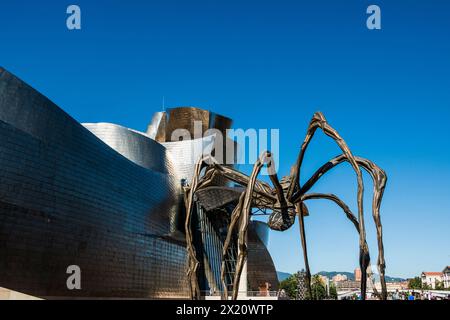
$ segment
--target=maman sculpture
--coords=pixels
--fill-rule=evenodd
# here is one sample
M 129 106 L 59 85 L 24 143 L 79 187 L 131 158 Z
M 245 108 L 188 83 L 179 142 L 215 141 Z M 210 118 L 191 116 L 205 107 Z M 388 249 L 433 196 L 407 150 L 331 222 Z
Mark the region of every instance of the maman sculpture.
M 274 168 L 274 162 L 270 152 L 264 152 L 254 165 L 250 177 L 229 167 L 220 165 L 212 156 L 208 155 L 201 158 L 197 163 L 191 184 L 185 187 L 185 196 L 186 216 L 185 227 L 188 258 L 188 270 L 187 274 L 192 299 L 200 299 L 200 291 L 196 274 L 199 263 L 197 259 L 192 237 L 191 223 L 194 201 L 194 196 L 196 192 L 211 185 L 216 177 L 222 177 L 245 188 L 240 197 L 237 205 L 232 212 L 226 240 L 223 246 L 221 278 L 224 289 L 221 299 L 228 299 L 228 291 L 225 282 L 225 261 L 233 232 L 237 227 L 238 233 L 238 257 L 233 282 L 232 299 L 237 299 L 239 283 L 247 252 L 246 236 L 252 209 L 257 208 L 271 211 L 268 224 L 271 229 L 279 231 L 285 231 L 294 225 L 296 215 L 299 219 L 300 233 L 303 252 L 308 290 L 311 294 L 311 275 L 309 266 L 304 221 L 304 217 L 308 212 L 305 202 L 314 199 L 325 199 L 334 202 L 343 210 L 347 217 L 354 225 L 359 235 L 359 262 L 361 270 L 361 296 L 364 300 L 366 296 L 367 270 L 370 263 L 369 249 L 366 240 L 366 236 L 363 207 L 364 184 L 362 174 L 362 170 L 368 171 L 373 181 L 372 214 L 376 227 L 378 250 L 378 259 L 377 263 L 381 284 L 381 299 L 387 299 L 387 294 L 385 278 L 385 266 L 380 209 L 382 199 L 387 180 L 387 175 L 383 170 L 370 160 L 354 156 L 345 142 L 335 129 L 330 126 L 322 113 L 316 112 L 309 125 L 296 162 L 292 168 L 289 176 L 283 177 L 280 182 Z M 321 177 L 330 170 L 343 162 L 348 162 L 356 173 L 358 188 L 357 194 L 358 216 L 354 215 L 346 204 L 334 194 L 312 193 L 307 193 Z M 336 142 L 342 151 L 342 154 L 330 160 L 318 169 L 307 181 L 304 185 L 300 185 L 301 168 L 306 150 L 317 129 L 319 128 Z M 272 185 L 257 179 L 261 169 L 266 164 Z

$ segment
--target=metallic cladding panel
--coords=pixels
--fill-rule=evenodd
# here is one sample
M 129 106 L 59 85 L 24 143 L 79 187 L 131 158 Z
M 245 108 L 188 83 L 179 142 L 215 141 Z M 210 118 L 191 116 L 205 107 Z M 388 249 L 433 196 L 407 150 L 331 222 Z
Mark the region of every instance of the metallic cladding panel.
M 208 284 L 209 288 L 215 291 L 219 291 L 223 290 L 221 280 L 221 263 L 223 244 L 218 233 L 213 226 L 205 211 L 197 204 L 197 210 L 198 220 L 200 227 L 203 246 L 203 268 Z
M 214 136 L 209 136 L 199 139 L 191 140 L 187 140 L 171 142 L 165 142 L 161 144 L 168 150 L 179 175 L 180 179 L 185 179 L 189 184 L 192 180 L 195 165 L 199 159 L 203 155 L 210 154 L 213 149 L 214 145 Z
M 269 240 L 269 227 L 267 223 L 260 221 L 253 220 L 255 221 L 251 221 L 251 224 L 253 229 L 256 233 L 259 238 L 266 247 L 268 246 Z
M 167 117 L 166 112 L 162 111 L 164 112 L 156 112 L 153 116 L 151 122 L 148 126 L 147 131 L 147 135 L 148 133 L 149 137 L 159 142 L 163 142 L 166 141 L 166 121 Z
M 183 129 L 188 130 L 191 136 L 191 139 L 194 139 L 194 122 L 199 120 L 202 124 L 202 132 L 205 132 L 209 127 L 209 118 L 210 114 L 209 111 L 193 107 L 177 107 L 179 108 L 168 109 L 168 122 L 166 128 L 166 141 L 171 141 L 172 132 L 178 129 Z
M 74 120 L 50 101 L 20 80 L 4 70 L 0 70 L 0 286 L 40 297 L 130 297 L 145 298 L 168 297 L 189 297 L 185 276 L 186 258 L 185 247 L 165 239 L 170 230 L 171 213 L 179 203 L 178 185 L 171 175 L 138 165 L 119 154 Z M 80 266 L 82 271 L 82 290 L 67 290 L 66 285 L 66 267 L 74 264 Z M 155 168 L 162 169 L 160 162 Z
M 175 168 L 165 147 L 148 136 L 144 134 L 115 124 L 107 123 L 83 123 L 82 125 L 113 149 L 131 161 L 145 168 L 163 173 L 172 175 L 174 180 L 176 179 L 175 175 L 176 173 Z
M 196 192 L 197 200 L 206 211 L 210 211 L 226 205 L 232 203 L 237 203 L 243 191 L 243 188 L 232 187 L 220 186 L 210 186 L 212 187 L 203 188 Z
M 184 129 L 188 131 L 192 139 L 200 137 L 195 137 L 194 124 L 196 121 L 201 122 L 202 135 L 209 129 L 216 129 L 220 131 L 225 138 L 227 129 L 231 128 L 232 123 L 231 119 L 209 111 L 195 107 L 177 107 L 175 108 L 171 108 L 166 112 L 159 112 L 155 113 L 150 124 L 148 125 L 147 134 L 154 139 L 160 142 L 168 142 L 172 141 L 171 137 L 173 132 L 178 129 Z
M 248 231 L 248 245 L 247 268 L 248 290 L 253 291 L 258 291 L 260 286 L 267 282 L 271 285 L 271 290 L 278 291 L 278 279 L 275 267 L 272 259 L 268 251 L 263 239 L 260 238 L 259 234 L 263 235 L 263 237 L 267 239 L 264 235 L 267 231 L 263 231 L 265 223 L 261 222 L 251 221 Z M 267 230 L 268 226 L 266 226 Z
M 226 131 L 226 130 L 231 128 L 233 122 L 231 119 L 215 113 L 210 112 L 209 127 L 210 128 L 214 128 L 219 130 L 223 135 L 225 137 L 227 136 Z
M 199 266 L 198 270 L 200 290 L 210 292 L 211 290 L 217 294 L 224 289 L 221 280 L 223 244 L 225 242 L 230 221 L 230 217 L 233 206 L 229 206 L 206 212 L 197 201 L 193 220 L 196 226 L 193 230 L 193 237 L 199 261 Z M 227 251 L 227 258 L 225 262 L 225 282 L 228 288 L 232 290 L 232 276 L 234 275 L 237 252 L 236 235 L 234 233 Z
M 217 147 L 216 142 L 216 135 L 209 135 L 199 139 L 175 141 L 173 142 L 166 142 L 160 143 L 169 151 L 170 157 L 175 167 L 178 175 L 181 179 L 185 179 L 188 184 L 192 181 L 195 166 L 200 157 L 205 155 L 214 154 L 213 150 Z M 213 183 L 216 185 L 225 185 L 230 182 L 225 178 L 219 176 L 214 179 Z M 237 149 L 237 144 L 233 142 L 234 147 L 233 151 Z M 233 167 L 234 165 L 231 164 L 227 166 Z M 237 159 L 235 155 L 233 159 Z

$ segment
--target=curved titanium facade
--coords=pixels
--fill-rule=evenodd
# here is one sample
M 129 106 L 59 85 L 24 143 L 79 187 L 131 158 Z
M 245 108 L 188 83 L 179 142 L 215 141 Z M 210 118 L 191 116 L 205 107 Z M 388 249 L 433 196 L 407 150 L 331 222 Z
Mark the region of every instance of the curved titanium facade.
M 188 131 L 192 139 L 195 137 L 195 129 L 194 122 L 197 121 L 202 123 L 202 133 L 205 133 L 209 129 L 218 129 L 223 135 L 225 137 L 226 130 L 230 128 L 232 124 L 232 120 L 228 118 L 209 111 L 194 107 L 178 107 L 176 108 L 169 109 L 165 120 L 166 124 L 163 126 L 159 125 L 159 127 L 165 129 L 166 141 L 171 141 L 172 133 L 176 130 L 183 129 Z
M 248 290 L 253 291 L 259 291 L 259 288 L 265 285 L 265 283 L 269 283 L 272 291 L 278 290 L 278 279 L 275 267 L 272 259 L 267 249 L 268 241 L 268 234 L 269 228 L 266 223 L 258 221 L 251 221 L 248 232 L 248 245 L 247 268 Z
M 193 120 L 201 120 L 203 129 L 217 129 L 223 133 L 232 124 L 230 119 L 196 108 L 184 107 L 156 113 L 146 133 L 141 132 L 110 123 L 80 124 L 45 97 L 0 67 L 0 286 L 31 295 L 46 298 L 76 297 L 97 298 L 189 298 L 186 274 L 186 251 L 184 239 L 184 210 L 182 184 L 191 182 L 195 164 L 202 153 L 210 153 L 215 146 L 215 135 L 209 135 L 199 139 L 169 142 L 165 136 L 177 127 L 192 131 Z M 220 281 L 221 249 L 230 215 L 240 190 L 227 187 L 219 180 L 206 194 L 199 194 L 196 213 L 196 245 L 201 256 L 202 284 L 203 289 L 222 290 Z M 252 291 L 263 281 L 276 285 L 272 278 L 276 273 L 264 243 L 267 231 L 262 224 L 252 223 L 249 233 L 248 277 Z M 81 267 L 81 290 L 68 290 L 66 283 L 68 278 L 67 269 L 71 264 Z M 231 283 L 237 249 L 232 243 L 227 264 L 227 283 Z M 216 206 L 220 197 L 220 208 Z
M 185 180 L 188 183 L 190 183 L 193 177 L 193 173 L 197 162 L 200 157 L 204 154 L 210 154 L 214 146 L 214 136 L 206 136 L 208 137 L 197 139 L 191 140 L 187 140 L 171 142 L 163 142 L 162 144 L 168 151 L 171 155 L 180 178 Z
M 179 203 L 179 183 L 168 173 L 165 160 L 146 166 L 136 164 L 115 151 L 39 93 L 3 69 L 0 71 L 0 286 L 40 297 L 77 296 L 86 297 L 136 297 L 143 298 L 166 297 L 188 297 L 185 275 L 185 264 L 186 258 L 184 245 L 173 241 L 166 236 L 170 231 L 170 212 L 176 209 Z M 78 265 L 81 269 L 81 290 L 68 290 L 66 286 L 67 277 L 66 270 L 69 265 Z
M 176 169 L 174 165 L 169 153 L 166 148 L 143 133 L 111 123 L 83 123 L 82 125 L 110 147 L 134 163 L 145 168 L 165 174 L 176 175 Z M 174 175 L 172 179 L 177 179 Z

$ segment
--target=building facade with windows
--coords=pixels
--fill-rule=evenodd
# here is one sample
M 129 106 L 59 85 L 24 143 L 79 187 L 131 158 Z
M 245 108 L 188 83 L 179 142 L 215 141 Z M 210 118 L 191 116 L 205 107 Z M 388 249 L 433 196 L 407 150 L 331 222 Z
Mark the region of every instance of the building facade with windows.
M 445 288 L 447 289 L 450 288 L 450 266 L 446 266 L 442 272 L 442 279 L 444 287 Z
M 433 289 L 436 289 L 436 285 L 441 282 L 443 281 L 443 273 L 441 272 L 422 272 L 421 277 L 422 285 L 425 285 Z
M 332 280 L 335 284 L 337 282 L 346 281 L 348 279 L 346 275 L 342 274 L 338 274 L 332 277 Z

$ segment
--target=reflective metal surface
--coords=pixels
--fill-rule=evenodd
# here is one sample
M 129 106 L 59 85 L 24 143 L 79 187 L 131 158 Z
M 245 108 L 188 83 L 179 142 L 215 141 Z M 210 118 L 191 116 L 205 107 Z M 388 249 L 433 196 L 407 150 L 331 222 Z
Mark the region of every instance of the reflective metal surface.
M 248 290 L 251 291 L 257 291 L 267 283 L 270 285 L 270 290 L 274 291 L 278 290 L 278 279 L 275 267 L 272 259 L 267 249 L 269 228 L 266 223 L 258 221 L 251 221 L 248 231 L 248 245 L 247 268 Z
M 145 134 L 134 130 L 110 123 L 83 123 L 82 125 L 113 149 L 131 161 L 145 168 L 165 174 L 169 174 L 173 175 L 173 180 L 177 179 L 176 175 L 175 167 L 169 153 L 165 147 Z
M 192 130 L 193 120 L 201 120 L 205 129 L 215 128 L 223 132 L 232 125 L 230 119 L 196 108 L 179 108 L 156 113 L 146 133 L 108 123 L 88 123 L 81 125 L 44 96 L 4 69 L 0 68 L 0 286 L 35 296 L 47 298 L 75 297 L 94 298 L 189 298 L 186 275 L 186 251 L 184 239 L 184 208 L 181 184 L 191 182 L 196 160 L 203 153 L 210 153 L 214 146 L 214 136 L 210 135 L 199 139 L 170 142 L 166 138 L 177 127 Z M 197 222 L 197 248 L 202 251 L 203 289 L 223 290 L 220 280 L 221 249 L 232 209 L 240 192 L 228 187 L 229 193 L 221 193 L 219 188 L 214 187 L 203 195 L 204 210 L 198 202 Z M 275 268 L 265 246 L 264 226 L 256 225 L 249 234 L 249 281 L 252 289 L 264 280 L 272 283 Z M 81 290 L 69 290 L 66 285 L 67 269 L 71 264 L 81 267 Z M 232 244 L 226 271 L 230 280 L 234 270 L 236 248 Z M 219 180 L 216 185 L 224 185 Z
M 142 165 L 136 164 L 112 149 L 46 98 L 20 80 L 4 70 L 0 70 L 0 286 L 41 297 L 79 296 L 86 297 L 137 297 L 144 298 L 167 297 L 187 297 L 185 278 L 185 266 L 186 256 L 184 246 L 164 238 L 170 231 L 170 214 L 179 204 L 179 184 L 173 176 L 166 173 L 170 162 L 162 159 L 153 164 L 133 152 L 127 154 Z M 66 286 L 66 268 L 70 265 L 79 265 L 82 271 L 82 290 L 68 290 Z
M 178 174 L 181 179 L 185 179 L 187 183 L 190 183 L 192 179 L 196 161 L 204 154 L 210 154 L 214 147 L 214 136 L 209 136 L 200 139 L 169 142 L 160 143 L 168 150 L 172 158 Z
M 165 142 L 166 140 L 166 113 L 164 112 L 156 112 L 153 116 L 151 122 L 148 126 L 147 131 L 147 135 L 151 138 L 159 142 Z

